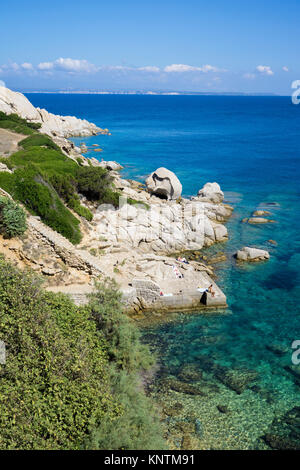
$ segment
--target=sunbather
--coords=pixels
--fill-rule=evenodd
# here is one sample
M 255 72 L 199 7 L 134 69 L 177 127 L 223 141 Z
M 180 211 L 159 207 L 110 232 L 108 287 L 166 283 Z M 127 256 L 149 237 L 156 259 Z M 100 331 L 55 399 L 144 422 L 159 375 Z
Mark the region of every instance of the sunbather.
M 180 257 L 180 255 L 177 259 L 177 261 L 182 262 L 188 264 L 189 264 L 189 263 L 185 257 Z
M 208 287 L 207 291 L 208 289 L 208 291 L 212 296 L 213 298 L 215 295 L 215 291 L 213 289 L 213 285 L 212 284 Z

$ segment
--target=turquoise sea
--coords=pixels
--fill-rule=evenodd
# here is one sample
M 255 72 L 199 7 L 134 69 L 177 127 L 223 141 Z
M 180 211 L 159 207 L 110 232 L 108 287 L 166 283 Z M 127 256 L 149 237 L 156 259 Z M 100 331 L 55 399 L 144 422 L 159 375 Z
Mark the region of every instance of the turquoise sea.
M 150 328 L 144 332 L 144 338 L 154 350 L 159 352 L 161 369 L 155 382 L 148 390 L 164 408 L 166 433 L 172 448 L 227 449 L 257 449 L 282 448 L 300 445 L 300 367 L 292 364 L 292 342 L 300 339 L 300 206 L 299 202 L 300 162 L 300 106 L 293 105 L 289 97 L 90 95 L 27 94 L 34 105 L 57 114 L 75 115 L 110 129 L 112 135 L 73 140 L 91 145 L 97 142 L 104 151 L 99 155 L 106 160 L 116 160 L 125 166 L 123 176 L 143 180 L 146 175 L 162 165 L 175 172 L 183 184 L 183 192 L 186 196 L 194 194 L 208 181 L 217 181 L 225 193 L 227 201 L 234 206 L 234 213 L 227 225 L 230 237 L 227 243 L 216 245 L 207 251 L 207 255 L 222 251 L 226 254 L 227 260 L 216 265 L 217 281 L 227 295 L 228 307 L 227 311 L 196 315 L 178 314 L 173 321 Z M 270 261 L 264 263 L 238 266 L 231 255 L 242 246 L 254 246 L 267 249 L 271 255 Z M 274 224 L 252 226 L 241 221 L 259 207 L 270 211 Z M 90 156 L 100 156 L 91 150 Z

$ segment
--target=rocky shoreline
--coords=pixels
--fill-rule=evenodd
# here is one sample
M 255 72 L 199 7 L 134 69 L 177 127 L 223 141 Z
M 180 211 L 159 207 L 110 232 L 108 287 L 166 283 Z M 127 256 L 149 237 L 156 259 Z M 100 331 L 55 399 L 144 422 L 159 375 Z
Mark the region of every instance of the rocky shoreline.
M 84 147 L 76 147 L 68 138 L 72 136 L 86 136 L 100 134 L 110 134 L 107 129 L 102 129 L 84 120 L 66 116 L 56 116 L 33 106 L 23 94 L 0 87 L 0 110 L 8 114 L 15 113 L 29 121 L 41 124 L 39 131 L 50 136 L 66 155 L 82 166 L 99 166 L 107 169 L 113 179 L 115 188 L 121 193 L 119 208 L 107 205 L 97 206 L 80 195 L 81 204 L 92 212 L 94 218 L 90 223 L 81 217 L 81 230 L 84 235 L 82 241 L 75 249 L 39 221 L 30 224 L 28 241 L 18 243 L 18 247 L 12 248 L 6 242 L 7 251 L 21 263 L 32 266 L 47 277 L 48 289 L 69 293 L 77 303 L 84 303 L 92 290 L 95 277 L 104 276 L 114 278 L 121 288 L 128 314 L 135 315 L 148 310 L 169 311 L 226 307 L 226 298 L 213 279 L 213 269 L 202 261 L 183 262 L 172 254 L 201 249 L 228 240 L 228 233 L 224 224 L 231 215 L 233 208 L 223 203 L 224 195 L 218 183 L 207 183 L 199 190 L 197 195 L 189 199 L 182 197 L 182 185 L 174 173 L 165 168 L 157 168 L 147 179 L 144 185 L 136 181 L 123 179 L 120 173 L 122 167 L 119 163 L 88 158 L 82 152 Z M 43 260 L 36 259 L 34 253 L 44 253 Z M 212 285 L 212 293 L 206 290 Z

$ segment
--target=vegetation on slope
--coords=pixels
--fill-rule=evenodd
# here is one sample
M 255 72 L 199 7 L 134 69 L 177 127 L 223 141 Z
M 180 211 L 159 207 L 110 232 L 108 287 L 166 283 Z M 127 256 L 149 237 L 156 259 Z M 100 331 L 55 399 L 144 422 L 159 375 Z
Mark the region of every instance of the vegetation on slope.
M 117 205 L 119 194 L 114 190 L 111 178 L 106 170 L 101 168 L 81 167 L 75 162 L 63 154 L 61 150 L 52 140 L 49 136 L 38 133 L 39 125 L 25 121 L 16 115 L 7 115 L 0 112 L 0 127 L 4 127 L 14 131 L 30 135 L 18 143 L 20 150 L 8 158 L 1 159 L 8 167 L 15 170 L 11 174 L 4 172 L 0 173 L 0 186 L 12 195 L 12 197 L 23 203 L 30 212 L 41 217 L 42 221 L 66 237 L 75 244 L 80 242 L 81 238 L 80 227 L 80 220 L 71 213 L 69 209 L 90 221 L 93 217 L 90 210 L 81 205 L 78 193 L 85 195 L 89 200 Z
M 0 196 L 0 233 L 6 238 L 11 238 L 22 235 L 26 231 L 27 227 L 26 222 L 26 215 L 24 210 L 18 205 L 14 201 L 7 197 Z
M 152 449 L 164 447 L 159 424 L 151 403 L 141 390 L 137 390 L 137 375 L 140 370 L 150 365 L 152 360 L 147 349 L 141 345 L 137 331 L 129 319 L 122 315 L 120 296 L 115 286 L 109 282 L 97 285 L 97 292 L 87 306 L 76 307 L 67 296 L 43 291 L 40 280 L 30 272 L 22 272 L 0 258 L 0 337 L 6 343 L 6 363 L 0 365 L 0 449 Z
M 117 207 L 119 202 L 120 193 L 115 190 L 112 179 L 108 171 L 100 167 L 82 166 L 65 155 L 49 136 L 38 133 L 39 125 L 28 122 L 15 115 L 6 115 L 0 112 L 0 125 L 6 126 L 6 122 L 10 122 L 10 129 L 19 132 L 30 135 L 18 143 L 20 150 L 9 157 L 1 159 L 10 169 L 14 169 L 14 173 L 0 172 L 0 186 L 11 194 L 13 198 L 23 203 L 32 214 L 40 216 L 43 222 L 76 244 L 81 241 L 80 221 L 69 209 L 73 211 L 78 215 L 91 221 L 93 216 L 90 210 L 81 204 L 79 194 L 83 195 L 90 201 L 111 204 Z M 128 204 L 138 204 L 136 200 L 128 198 Z M 21 126 L 26 127 L 25 132 L 21 130 Z
M 24 119 L 20 118 L 17 114 L 12 114 L 8 115 L 1 111 L 0 112 L 0 127 L 6 129 L 22 134 L 26 135 L 30 135 L 35 133 L 42 125 L 38 123 L 33 123 L 29 122 Z

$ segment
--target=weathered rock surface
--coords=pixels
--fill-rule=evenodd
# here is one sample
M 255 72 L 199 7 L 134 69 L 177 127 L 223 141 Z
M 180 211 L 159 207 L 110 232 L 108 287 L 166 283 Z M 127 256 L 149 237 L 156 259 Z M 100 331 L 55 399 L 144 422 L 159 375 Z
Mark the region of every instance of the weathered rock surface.
M 266 215 L 270 215 L 272 214 L 268 211 L 264 210 L 257 210 L 253 212 L 252 216 L 255 217 L 261 217 Z
M 240 250 L 237 251 L 236 255 L 235 255 L 237 260 L 242 261 L 261 261 L 266 260 L 270 258 L 270 254 L 265 250 L 254 248 L 249 247 L 245 247 Z
M 273 220 L 261 217 L 251 217 L 248 219 L 245 220 L 250 224 L 261 224 L 274 223 L 275 221 Z
M 174 200 L 178 199 L 181 195 L 182 191 L 182 186 L 179 180 L 175 174 L 171 171 L 165 168 L 161 167 L 152 173 L 146 180 L 146 184 L 147 188 L 150 193 L 162 198 L 170 200 Z
M 200 249 L 204 246 L 209 246 L 216 242 L 226 241 L 228 237 L 227 228 L 220 223 L 221 216 L 216 205 L 196 201 L 185 201 L 183 205 L 159 200 L 152 204 L 148 210 L 143 206 L 134 206 L 126 204 L 117 209 L 111 206 L 100 207 L 95 214 L 93 222 L 98 235 L 107 238 L 112 246 L 117 245 L 129 248 L 138 248 L 140 252 L 168 253 Z M 144 193 L 139 193 L 130 188 L 124 188 L 122 194 L 148 204 L 150 203 Z
M 123 169 L 122 165 L 114 161 L 101 161 L 100 163 L 99 161 L 99 166 L 100 166 L 108 170 L 113 171 L 118 171 L 122 169 Z
M 224 193 L 222 192 L 220 187 L 218 183 L 214 182 L 215 183 L 206 183 L 203 187 L 203 188 L 198 191 L 197 197 L 202 199 L 204 201 L 211 202 L 217 204 L 221 203 L 224 199 Z

